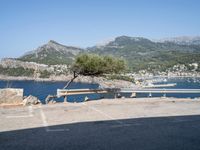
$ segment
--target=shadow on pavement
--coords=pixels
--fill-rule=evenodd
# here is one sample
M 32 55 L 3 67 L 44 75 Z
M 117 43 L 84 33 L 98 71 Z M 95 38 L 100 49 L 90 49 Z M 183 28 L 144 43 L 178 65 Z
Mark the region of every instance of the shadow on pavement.
M 162 117 L 150 118 L 126 119 L 122 120 L 104 121 L 89 122 L 79 123 L 67 124 L 45 127 L 12 131 L 2 132 L 0 134 L 0 149 L 3 150 L 72 150 L 81 150 L 85 149 L 90 150 L 157 150 L 200 150 L 200 115 L 195 115 L 193 116 Z

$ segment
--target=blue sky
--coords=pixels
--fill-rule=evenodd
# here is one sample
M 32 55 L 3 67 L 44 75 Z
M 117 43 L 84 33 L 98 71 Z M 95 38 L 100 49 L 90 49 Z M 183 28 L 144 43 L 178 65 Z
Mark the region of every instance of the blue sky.
M 0 0 L 0 58 L 7 57 L 17 57 L 28 51 L 34 49 L 50 40 L 54 40 L 62 44 L 83 47 L 92 46 L 100 42 L 122 35 L 135 36 L 139 36 L 156 39 L 160 38 L 186 35 L 193 36 L 200 35 L 200 1 L 198 0 Z

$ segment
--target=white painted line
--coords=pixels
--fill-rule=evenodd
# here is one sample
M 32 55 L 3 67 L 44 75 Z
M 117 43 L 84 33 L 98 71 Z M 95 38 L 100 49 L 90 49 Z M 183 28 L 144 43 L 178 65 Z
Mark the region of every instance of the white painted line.
M 32 116 L 28 116 L 30 115 L 24 116 L 26 115 L 22 116 L 24 115 L 20 116 L 6 116 L 6 118 L 25 118 L 34 117 Z
M 48 132 L 49 129 L 47 120 L 45 115 L 41 107 L 42 106 L 39 106 L 40 110 L 41 120 L 42 118 L 42 125 L 46 128 L 44 129 Z
M 117 119 L 101 111 L 94 107 L 90 106 L 86 105 L 88 104 L 83 103 L 83 105 L 87 106 L 88 108 L 97 112 L 101 114 L 111 120 L 116 122 L 118 125 L 115 126 L 119 126 L 122 127 L 129 126 L 131 125 L 129 124 L 127 124 L 121 121 L 120 121 Z M 113 127 L 112 125 L 111 127 Z
M 39 106 L 40 110 L 40 111 L 42 122 L 43 127 L 45 127 L 45 131 L 48 132 L 62 132 L 69 131 L 69 129 L 50 129 L 49 127 L 49 123 L 48 125 L 47 119 L 45 115 L 44 111 L 43 111 L 41 106 Z
M 32 106 L 28 106 L 29 114 L 29 116 L 33 116 L 33 107 Z
M 20 115 L 16 116 L 6 116 L 6 118 L 27 118 L 35 116 L 33 114 L 33 110 L 32 106 L 28 106 L 28 115 L 22 115 L 18 116 Z

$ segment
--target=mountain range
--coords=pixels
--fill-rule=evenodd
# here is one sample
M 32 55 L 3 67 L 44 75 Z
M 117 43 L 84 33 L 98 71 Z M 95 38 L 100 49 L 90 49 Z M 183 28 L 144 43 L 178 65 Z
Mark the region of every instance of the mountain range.
M 48 43 L 41 46 L 36 49 L 37 50 L 30 51 L 26 53 L 18 59 L 24 61 L 41 63 L 42 64 L 54 65 L 59 64 L 70 64 L 74 59 L 77 54 L 84 51 L 84 49 L 79 48 L 70 46 L 66 46 L 58 43 L 52 40 L 51 39 Z
M 126 60 L 129 67 L 131 71 L 137 71 L 142 69 L 157 70 L 165 70 L 177 64 L 183 64 L 187 65 L 191 63 L 200 63 L 200 37 L 188 37 L 184 36 L 184 37 L 169 38 L 158 40 L 151 40 L 146 38 L 140 37 L 119 36 L 103 45 L 99 45 L 91 47 L 85 49 L 71 46 L 66 46 L 58 43 L 52 40 L 45 44 L 39 47 L 35 50 L 29 52 L 16 59 L 23 61 L 34 62 L 51 65 L 60 64 L 71 64 L 74 60 L 77 55 L 83 53 L 94 53 L 102 55 L 111 55 L 122 58 Z
M 158 40 L 156 40 L 154 41 L 161 42 L 170 42 L 175 43 L 181 45 L 200 45 L 200 36 L 182 36 L 180 37 L 166 38 Z

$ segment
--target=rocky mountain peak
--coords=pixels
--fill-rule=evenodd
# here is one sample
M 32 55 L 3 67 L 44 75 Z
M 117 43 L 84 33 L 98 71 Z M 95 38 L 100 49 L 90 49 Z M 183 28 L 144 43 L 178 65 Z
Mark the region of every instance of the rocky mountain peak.
M 83 49 L 75 47 L 70 46 L 66 46 L 59 43 L 55 41 L 51 40 L 49 42 L 41 46 L 36 49 L 25 54 L 21 57 L 20 56 L 19 60 L 27 61 L 31 61 L 39 63 L 50 64 L 68 64 L 72 62 L 74 58 L 79 52 L 83 51 Z
M 178 37 L 164 38 L 157 41 L 158 42 L 167 43 L 165 42 L 170 42 L 181 45 L 200 45 L 200 36 L 180 36 Z
M 136 42 L 144 40 L 148 40 L 148 39 L 141 37 L 136 37 L 122 36 L 118 36 L 120 37 L 116 37 L 115 40 L 116 41 L 135 41 Z
M 48 40 L 50 41 L 46 44 L 44 45 L 55 46 L 59 45 L 63 46 L 65 46 L 53 40 Z
M 108 46 L 119 46 L 132 45 L 142 43 L 147 43 L 151 42 L 150 40 L 142 37 L 136 37 L 122 36 L 118 36 L 120 37 L 116 37 L 115 40 L 109 43 Z
M 57 42 L 53 40 L 49 40 L 48 44 L 49 42 L 49 44 L 53 43 L 56 44 L 60 44 L 58 43 Z

